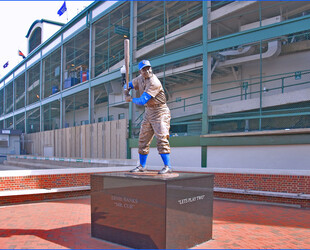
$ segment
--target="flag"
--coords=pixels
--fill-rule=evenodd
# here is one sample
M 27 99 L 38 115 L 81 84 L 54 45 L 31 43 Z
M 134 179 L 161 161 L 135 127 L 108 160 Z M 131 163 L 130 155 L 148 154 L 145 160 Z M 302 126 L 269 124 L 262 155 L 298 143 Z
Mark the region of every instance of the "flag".
M 25 59 L 25 55 L 19 50 L 18 51 L 18 55 L 23 57 L 23 59 Z
M 8 67 L 9 63 L 10 62 L 6 62 L 3 66 L 3 68 L 4 68 Z
M 67 9 L 66 4 L 65 1 L 59 10 L 58 11 L 57 13 L 60 17 Z

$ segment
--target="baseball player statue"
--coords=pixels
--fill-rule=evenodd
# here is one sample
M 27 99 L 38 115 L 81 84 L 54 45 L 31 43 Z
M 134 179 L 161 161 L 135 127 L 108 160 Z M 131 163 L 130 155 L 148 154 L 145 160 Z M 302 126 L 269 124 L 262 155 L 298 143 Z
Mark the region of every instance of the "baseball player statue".
M 172 173 L 170 161 L 170 156 L 169 133 L 171 114 L 170 116 L 170 111 L 166 103 L 166 97 L 161 83 L 154 73 L 153 74 L 150 62 L 148 60 L 144 60 L 139 63 L 139 69 L 140 75 L 128 83 L 128 90 L 124 84 L 124 93 L 126 102 L 132 102 L 138 105 L 145 105 L 145 114 L 141 125 L 139 137 L 139 155 L 140 165 L 129 172 L 142 172 L 146 171 L 146 162 L 149 151 L 150 144 L 155 134 L 157 141 L 157 149 L 164 163 L 164 168 L 157 173 L 160 174 Z M 130 89 L 138 90 L 141 95 L 139 98 L 132 98 L 129 93 Z

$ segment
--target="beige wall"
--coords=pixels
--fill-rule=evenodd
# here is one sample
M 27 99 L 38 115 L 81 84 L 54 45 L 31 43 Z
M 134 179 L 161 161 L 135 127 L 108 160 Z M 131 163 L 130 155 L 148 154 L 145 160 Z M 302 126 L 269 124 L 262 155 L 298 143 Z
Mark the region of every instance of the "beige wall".
M 127 158 L 127 119 L 118 120 L 92 124 L 73 127 L 49 131 L 30 134 L 26 134 L 25 137 L 26 142 L 25 147 L 27 154 L 42 156 L 44 156 L 44 148 L 50 148 L 49 152 L 53 151 L 53 155 L 56 157 L 71 157 L 94 158 L 102 158 L 123 159 Z

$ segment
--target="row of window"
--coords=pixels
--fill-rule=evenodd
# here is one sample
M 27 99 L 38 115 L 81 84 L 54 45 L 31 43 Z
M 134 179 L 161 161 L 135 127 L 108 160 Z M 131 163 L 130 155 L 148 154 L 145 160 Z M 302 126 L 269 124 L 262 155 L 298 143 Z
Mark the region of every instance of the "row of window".
M 90 58 L 90 29 L 86 28 L 63 45 L 63 49 L 60 47 L 55 50 L 21 74 L 16 76 L 11 82 L 6 83 L 6 87 L 0 90 L 0 107 L 0 115 L 7 114 L 48 97 L 60 91 L 71 87 L 103 74 L 120 66 L 115 64 L 124 59 L 123 48 L 123 42 L 124 38 L 129 36 L 130 19 L 129 16 L 131 3 L 127 2 L 94 23 L 92 27 L 92 50 Z M 195 19 L 201 16 L 201 3 L 194 2 L 186 4 L 186 8 L 174 9 L 177 2 L 169 3 L 160 2 L 156 4 L 156 11 L 150 11 L 154 6 L 155 3 L 138 2 L 137 31 L 138 37 L 136 47 L 140 49 L 183 26 Z M 162 44 L 157 51 L 140 55 L 144 57 L 164 53 Z M 166 16 L 169 12 L 170 21 L 166 27 L 166 33 L 163 33 L 165 20 L 163 9 L 166 8 Z M 179 20 L 178 25 L 173 25 L 175 19 Z M 89 68 L 89 61 L 91 57 L 92 69 Z M 193 43 L 184 43 L 183 48 Z M 63 56 L 63 64 L 60 63 Z M 40 92 L 40 82 L 42 86 Z

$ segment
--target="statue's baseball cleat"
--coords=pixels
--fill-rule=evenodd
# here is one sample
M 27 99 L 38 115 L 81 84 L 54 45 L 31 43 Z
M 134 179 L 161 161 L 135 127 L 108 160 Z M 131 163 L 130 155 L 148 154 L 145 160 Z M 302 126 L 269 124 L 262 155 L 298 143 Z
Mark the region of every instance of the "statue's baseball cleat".
M 165 166 L 163 169 L 158 172 L 158 174 L 162 174 L 171 173 L 172 171 L 172 170 L 169 166 Z
M 146 171 L 146 167 L 143 167 L 140 165 L 135 168 L 129 171 L 132 172 L 145 172 Z

